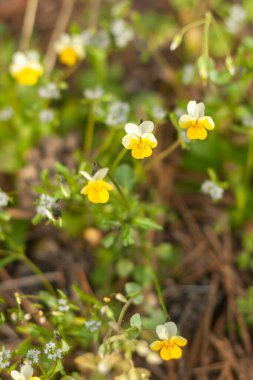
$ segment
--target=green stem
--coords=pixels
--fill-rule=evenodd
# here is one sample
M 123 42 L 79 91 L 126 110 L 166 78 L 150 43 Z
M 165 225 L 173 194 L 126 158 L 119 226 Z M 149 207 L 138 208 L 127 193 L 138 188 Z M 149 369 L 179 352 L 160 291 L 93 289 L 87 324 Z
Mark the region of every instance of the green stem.
M 162 293 L 158 279 L 156 274 L 152 267 L 153 266 L 150 266 L 152 271 L 154 283 L 156 290 L 159 301 L 163 311 L 167 319 L 171 320 L 171 318 L 168 312 L 163 298 Z
M 128 201 L 120 186 L 117 182 L 111 175 L 109 172 L 107 175 L 108 177 L 114 185 L 120 196 L 127 210 L 129 210 L 129 206 Z
M 146 168 L 149 169 L 153 164 L 158 162 L 162 160 L 166 157 L 168 156 L 176 149 L 181 145 L 181 143 L 180 139 L 178 139 L 171 145 L 166 149 L 155 157 L 154 158 L 150 163 L 146 165 Z
M 20 259 L 36 274 L 40 277 L 42 282 L 47 290 L 56 297 L 56 293 L 54 289 L 51 284 L 44 275 L 42 271 L 38 268 L 36 264 L 33 263 L 28 257 L 24 255 L 20 255 Z
M 122 323 L 126 312 L 129 307 L 133 301 L 133 298 L 130 298 L 125 304 L 122 309 L 119 316 L 118 320 L 118 324 L 120 327 Z
M 117 156 L 113 162 L 110 166 L 110 170 L 113 171 L 119 164 L 127 152 L 127 149 L 123 148 L 122 150 Z
M 206 23 L 206 19 L 202 19 L 198 20 L 189 24 L 182 28 L 180 32 L 178 34 L 182 35 L 184 34 L 193 28 L 204 24 Z
M 203 51 L 203 55 L 207 61 L 209 58 L 209 30 L 212 19 L 212 16 L 210 12 L 207 12 L 206 15 L 205 19 L 204 32 L 204 40 Z
M 212 17 L 212 21 L 214 25 L 214 29 L 217 36 L 223 46 L 225 52 L 228 57 L 231 57 L 231 53 L 230 52 L 227 44 L 223 36 L 221 31 L 220 30 L 220 26 L 218 22 L 213 18 Z
M 107 137 L 101 145 L 97 153 L 98 158 L 111 144 L 117 130 L 112 127 L 111 128 L 111 129 L 107 136 Z
M 93 139 L 95 122 L 94 111 L 95 104 L 93 101 L 90 106 L 87 123 L 85 136 L 84 147 L 85 152 L 88 157 L 92 148 Z

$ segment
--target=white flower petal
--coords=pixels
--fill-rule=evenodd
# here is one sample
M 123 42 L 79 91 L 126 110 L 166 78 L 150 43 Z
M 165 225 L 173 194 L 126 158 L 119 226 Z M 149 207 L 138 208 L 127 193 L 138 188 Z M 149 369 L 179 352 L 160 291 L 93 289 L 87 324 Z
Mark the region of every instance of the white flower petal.
M 189 103 L 188 101 L 187 110 L 188 114 L 193 117 L 196 118 L 197 118 L 196 115 L 196 109 L 197 105 L 196 101 L 190 101 Z
M 141 134 L 141 136 L 145 133 L 151 133 L 154 129 L 154 123 L 151 121 L 145 121 L 143 122 L 139 125 L 139 129 Z
M 33 368 L 29 365 L 25 365 L 21 367 L 21 374 L 26 378 L 24 379 L 30 380 L 31 376 L 32 378 L 33 372 Z
M 124 128 L 127 134 L 134 134 L 138 136 L 140 136 L 139 132 L 139 128 L 136 124 L 132 123 L 128 123 L 124 126 L 126 127 Z
M 169 339 L 173 336 L 176 336 L 177 332 L 177 327 L 175 323 L 173 322 L 168 322 L 163 326 L 165 327 L 167 339 Z
M 156 328 L 156 332 L 158 337 L 160 338 L 158 339 L 164 340 L 168 339 L 167 336 L 167 332 L 165 326 L 166 325 L 158 325 Z
M 11 377 L 15 380 L 26 380 L 26 378 L 19 372 L 15 370 L 13 371 L 11 371 Z
M 109 168 L 101 168 L 103 169 L 99 169 L 95 174 L 93 177 L 93 180 L 97 180 L 104 179 L 107 174 L 109 170 Z
M 84 178 L 88 180 L 92 180 L 92 177 L 88 172 L 84 171 L 80 171 L 80 174 L 84 176 Z
M 197 118 L 200 118 L 204 116 L 205 114 L 205 106 L 203 102 L 199 103 L 198 103 L 196 107 L 197 114 Z

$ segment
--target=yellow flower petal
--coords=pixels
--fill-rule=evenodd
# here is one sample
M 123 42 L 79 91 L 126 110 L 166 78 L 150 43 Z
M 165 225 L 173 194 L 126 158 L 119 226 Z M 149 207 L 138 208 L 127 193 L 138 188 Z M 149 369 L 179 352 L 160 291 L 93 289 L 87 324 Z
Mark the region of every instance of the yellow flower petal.
M 32 68 L 28 67 L 26 67 L 21 70 L 13 75 L 19 84 L 22 85 L 32 86 L 36 84 L 40 76 L 42 75 L 43 71 L 41 70 L 36 70 Z
M 142 159 L 148 157 L 152 155 L 152 149 L 148 143 L 141 141 L 134 145 L 131 152 L 133 157 L 137 159 Z
M 206 139 L 207 135 L 207 131 L 206 130 L 203 126 L 199 125 L 195 125 L 188 128 L 186 134 L 188 138 L 192 140 L 197 139 L 202 140 Z
M 179 120 L 179 126 L 182 128 L 188 128 L 195 124 L 195 120 L 196 121 L 192 116 L 185 114 L 181 116 Z
M 176 359 L 178 359 L 182 357 L 182 349 L 178 346 L 177 345 L 172 343 L 171 346 L 170 350 L 171 358 Z
M 164 344 L 160 352 L 160 355 L 162 359 L 167 361 L 168 360 L 172 359 L 172 357 L 170 345 L 166 344 Z
M 208 116 L 204 116 L 206 117 L 201 117 L 199 120 L 199 124 L 208 130 L 213 130 L 215 126 L 214 122 L 212 118 Z
M 111 185 L 106 182 L 102 180 L 97 180 L 99 181 L 90 181 L 87 186 L 84 187 L 81 191 L 82 194 L 87 195 L 90 202 L 95 203 L 104 203 L 108 202 L 109 198 L 109 191 L 113 189 Z
M 136 145 L 139 141 L 140 143 L 140 137 L 137 136 L 133 134 L 127 134 L 127 135 L 123 137 L 122 141 L 122 145 L 127 149 L 132 149 L 134 145 Z
M 158 143 L 156 138 L 155 137 L 152 133 L 145 133 L 144 135 L 143 133 L 142 140 L 143 142 L 148 144 L 151 148 L 155 148 L 156 147 Z
M 184 338 L 180 336 L 175 336 L 171 338 L 170 341 L 171 343 L 175 343 L 177 345 L 181 347 L 185 346 L 187 344 L 187 340 Z
M 77 62 L 78 60 L 78 56 L 76 52 L 73 48 L 74 47 L 65 47 L 59 54 L 59 58 L 60 62 L 68 66 L 74 66 Z
M 150 349 L 154 351 L 158 351 L 162 348 L 163 344 L 163 342 L 161 341 L 155 341 L 150 345 Z

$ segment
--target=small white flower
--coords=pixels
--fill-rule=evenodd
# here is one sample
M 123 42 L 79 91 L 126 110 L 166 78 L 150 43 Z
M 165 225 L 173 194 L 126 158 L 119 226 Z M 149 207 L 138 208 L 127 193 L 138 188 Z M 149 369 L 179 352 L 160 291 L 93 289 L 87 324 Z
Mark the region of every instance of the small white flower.
M 128 115 L 130 111 L 130 107 L 128 103 L 119 101 L 115 101 L 110 105 L 106 119 L 106 124 L 112 126 L 117 126 L 123 124 L 127 121 Z
M 161 120 L 165 118 L 167 113 L 165 109 L 160 106 L 157 105 L 152 108 L 152 113 L 153 117 L 159 120 Z
M 210 180 L 206 180 L 202 183 L 201 187 L 201 191 L 205 194 L 209 194 L 213 201 L 218 201 L 221 199 L 222 199 L 224 193 L 224 189 L 212 181 Z
M 37 364 L 39 361 L 39 359 L 41 352 L 39 349 L 35 348 L 31 349 L 29 349 L 26 355 L 26 357 L 30 363 L 35 364 Z
M 181 79 L 183 84 L 187 85 L 191 84 L 194 78 L 195 70 L 195 69 L 194 65 L 190 64 L 185 64 L 182 69 L 182 79 Z
M 98 330 L 101 325 L 101 321 L 97 320 L 90 320 L 85 322 L 85 326 L 90 332 L 94 332 Z
M 60 95 L 60 91 L 56 84 L 52 82 L 49 83 L 44 86 L 42 88 L 41 86 L 38 93 L 40 98 L 45 99 L 59 99 Z
M 88 99 L 92 100 L 96 100 L 100 98 L 104 95 L 104 91 L 102 87 L 101 86 L 97 86 L 93 88 L 89 88 L 85 89 L 84 94 L 84 96 Z
M 104 30 L 100 30 L 102 31 L 99 31 L 92 36 L 90 43 L 91 46 L 97 47 L 101 49 L 105 50 L 109 47 L 111 42 L 110 39 L 108 32 Z
M 228 18 L 225 21 L 225 25 L 227 29 L 231 34 L 235 34 L 239 32 L 242 28 L 247 16 L 246 10 L 240 5 L 238 4 L 233 4 L 230 9 Z
M 8 205 L 9 200 L 10 200 L 8 195 L 0 189 L 0 208 L 2 208 Z
M 13 115 L 14 112 L 12 107 L 8 106 L 0 110 L 0 121 L 7 121 L 11 119 Z
M 62 351 L 60 348 L 57 348 L 56 343 L 52 341 L 50 341 L 45 345 L 44 352 L 47 356 L 49 360 L 56 361 L 57 359 L 61 359 L 62 357 L 63 352 Z
M 3 345 L 0 351 L 0 369 L 4 369 L 10 366 L 10 362 L 11 354 L 10 350 L 6 349 Z
M 33 368 L 29 365 L 24 365 L 21 367 L 21 371 L 19 372 L 15 370 L 13 371 L 11 371 L 11 377 L 15 380 L 41 380 L 37 377 L 33 377 Z
M 61 312 L 65 312 L 69 311 L 70 307 L 67 300 L 63 298 L 62 298 L 58 300 L 58 310 Z
M 45 109 L 41 111 L 40 110 L 39 117 L 40 121 L 44 123 L 49 123 L 53 121 L 55 115 L 54 110 L 50 109 Z
M 111 31 L 114 37 L 116 46 L 120 48 L 122 48 L 126 46 L 134 37 L 134 32 L 132 28 L 130 28 L 128 24 L 122 19 L 114 20 L 111 26 Z
M 37 214 L 39 214 L 45 217 L 47 217 L 47 214 L 50 210 L 55 204 L 55 199 L 50 196 L 45 194 L 41 194 L 38 205 L 37 204 L 36 210 Z

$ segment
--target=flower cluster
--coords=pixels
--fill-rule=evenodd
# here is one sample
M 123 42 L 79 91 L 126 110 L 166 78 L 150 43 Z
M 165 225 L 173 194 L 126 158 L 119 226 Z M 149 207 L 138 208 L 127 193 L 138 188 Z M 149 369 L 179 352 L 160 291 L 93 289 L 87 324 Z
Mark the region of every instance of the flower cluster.
M 12 63 L 10 67 L 10 71 L 11 75 L 15 78 L 19 85 L 32 86 L 36 84 L 43 73 L 43 68 L 39 61 L 39 54 L 35 51 L 28 51 L 27 53 L 17 52 L 14 54 Z
M 55 204 L 55 199 L 50 196 L 45 194 L 41 194 L 38 205 L 37 204 L 36 210 L 37 214 L 41 215 L 42 216 L 47 217 L 48 212 Z
M 45 86 L 39 88 L 39 90 L 38 94 L 40 98 L 45 99 L 51 100 L 52 99 L 59 99 L 60 95 L 60 91 L 56 84 L 52 82 L 48 82 Z
M 81 194 L 86 195 L 91 203 L 107 203 L 109 199 L 109 192 L 113 189 L 112 185 L 111 185 L 105 181 L 104 180 L 107 174 L 109 169 L 107 168 L 102 168 L 104 169 L 99 169 L 92 177 L 89 173 L 85 171 L 81 171 L 80 174 L 84 176 L 88 181 L 88 184 L 81 190 Z
M 114 20 L 111 26 L 111 31 L 115 41 L 116 46 L 120 48 L 124 48 L 134 37 L 134 32 L 132 28 L 130 28 L 128 24 L 122 19 L 117 19 L 119 20 Z
M 98 330 L 101 325 L 101 322 L 98 320 L 90 320 L 85 322 L 85 326 L 90 332 L 94 332 Z
M 0 351 L 0 369 L 3 369 L 9 367 L 10 363 L 11 354 L 10 350 L 6 349 L 3 345 Z
M 168 322 L 163 325 L 158 325 L 156 328 L 156 333 L 160 340 L 153 342 L 149 347 L 154 351 L 160 351 L 160 355 L 163 360 L 180 359 L 182 356 L 182 351 L 181 347 L 185 346 L 187 344 L 187 340 L 182 337 L 177 335 L 177 325 L 173 322 Z
M 61 359 L 63 354 L 62 350 L 58 347 L 57 346 L 55 342 L 51 341 L 45 345 L 44 352 L 49 360 L 56 361 L 57 359 Z
M 114 101 L 116 102 L 111 103 L 108 110 L 107 115 L 105 122 L 107 125 L 112 126 L 116 126 L 124 124 L 126 122 L 128 115 L 130 111 L 130 107 L 128 103 L 119 101 Z
M 67 300 L 63 298 L 62 298 L 58 300 L 58 310 L 61 312 L 65 312 L 69 311 L 70 307 Z
M 32 348 L 27 351 L 26 357 L 29 362 L 33 364 L 38 364 L 39 360 L 39 359 L 41 352 L 40 350 L 36 348 Z
M 92 100 L 96 100 L 100 98 L 104 95 L 104 91 L 102 87 L 101 86 L 97 86 L 93 88 L 89 88 L 85 89 L 84 94 L 84 96 L 88 99 Z
M 206 180 L 202 183 L 201 187 L 201 191 L 205 194 L 209 194 L 213 201 L 218 201 L 222 199 L 224 193 L 224 189 L 214 182 L 210 180 Z

